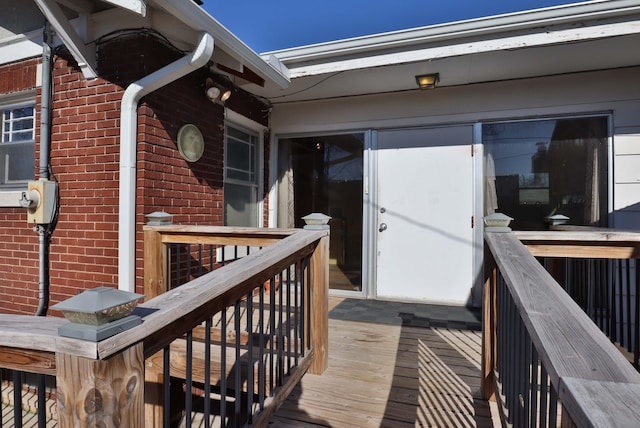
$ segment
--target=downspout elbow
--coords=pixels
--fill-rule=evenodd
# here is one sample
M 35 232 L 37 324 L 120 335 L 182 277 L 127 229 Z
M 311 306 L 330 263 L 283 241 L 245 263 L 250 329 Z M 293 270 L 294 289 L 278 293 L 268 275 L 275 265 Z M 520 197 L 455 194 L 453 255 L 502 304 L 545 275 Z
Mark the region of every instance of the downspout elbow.
M 195 50 L 189 54 L 148 75 L 129 85 L 125 91 L 121 103 L 120 150 L 119 210 L 118 265 L 118 289 L 135 292 L 135 223 L 136 197 L 137 109 L 139 101 L 146 95 L 177 80 L 182 77 L 206 65 L 213 53 L 214 47 L 214 39 L 209 33 L 203 33 Z

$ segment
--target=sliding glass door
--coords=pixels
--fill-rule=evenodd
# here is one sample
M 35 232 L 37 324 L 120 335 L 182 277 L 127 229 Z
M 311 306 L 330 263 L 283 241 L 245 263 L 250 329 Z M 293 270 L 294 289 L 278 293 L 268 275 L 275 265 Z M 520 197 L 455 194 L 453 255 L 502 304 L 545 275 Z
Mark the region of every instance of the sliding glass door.
M 513 216 L 512 228 L 520 230 L 545 230 L 551 221 L 550 217 L 560 215 L 567 224 L 586 226 L 606 227 L 608 210 L 608 149 L 609 133 L 608 116 L 592 116 L 491 123 L 482 124 L 482 139 L 485 149 L 485 215 L 497 211 Z
M 353 291 L 362 291 L 363 195 L 364 133 L 344 134 L 280 139 L 278 146 L 278 227 L 303 227 L 302 217 L 313 212 L 319 212 L 331 216 L 330 259 L 330 288 Z

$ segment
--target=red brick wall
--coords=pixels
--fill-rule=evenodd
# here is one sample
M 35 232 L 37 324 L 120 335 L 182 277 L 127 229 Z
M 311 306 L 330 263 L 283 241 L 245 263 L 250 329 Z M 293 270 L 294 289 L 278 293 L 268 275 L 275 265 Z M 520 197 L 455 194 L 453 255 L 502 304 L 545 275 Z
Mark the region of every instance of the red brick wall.
M 58 221 L 51 243 L 51 304 L 75 295 L 78 290 L 117 283 L 119 143 L 120 103 L 124 89 L 131 82 L 173 61 L 182 56 L 151 36 L 118 38 L 102 44 L 98 53 L 100 78 L 86 81 L 73 62 L 61 57 L 55 60 L 51 155 L 52 172 L 59 183 L 60 207 Z M 207 72 L 202 68 L 145 97 L 138 108 L 138 159 L 136 222 L 137 226 L 136 263 L 137 290 L 142 291 L 143 242 L 142 227 L 149 212 L 164 210 L 174 215 L 174 222 L 186 224 L 222 224 L 223 214 L 222 168 L 223 164 L 223 107 L 205 99 L 203 85 Z M 0 293 L 0 313 L 33 313 L 38 304 L 38 261 L 37 234 L 27 225 L 25 210 L 0 208 Z M 179 128 L 188 122 L 197 125 L 205 137 L 205 151 L 201 160 L 190 164 L 180 157 L 175 142 Z M 227 106 L 262 123 L 266 123 L 265 105 L 243 91 L 237 90 Z M 32 60 L 0 69 L 1 94 L 19 90 L 16 76 L 23 75 L 25 66 L 34 67 L 38 60 Z M 6 87 L 6 81 L 16 82 L 13 87 Z
M 26 211 L 21 208 L 0 208 L 0 312 L 11 313 L 33 313 L 38 304 L 38 236 L 27 223 Z M 36 83 L 36 67 L 40 60 L 32 59 L 26 61 L 0 66 L 0 94 L 8 94 L 16 92 L 35 89 Z

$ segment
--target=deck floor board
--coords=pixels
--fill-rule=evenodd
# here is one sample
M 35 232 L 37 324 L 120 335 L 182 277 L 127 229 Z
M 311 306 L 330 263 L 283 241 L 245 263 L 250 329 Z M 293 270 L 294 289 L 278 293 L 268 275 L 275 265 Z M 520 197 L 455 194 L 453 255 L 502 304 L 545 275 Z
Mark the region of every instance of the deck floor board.
M 408 326 L 337 319 L 329 319 L 329 367 L 322 376 L 307 374 L 270 421 L 273 426 L 292 427 L 395 427 L 422 426 L 457 427 L 493 427 L 495 423 L 488 403 L 480 398 L 480 357 L 481 335 L 479 331 Z

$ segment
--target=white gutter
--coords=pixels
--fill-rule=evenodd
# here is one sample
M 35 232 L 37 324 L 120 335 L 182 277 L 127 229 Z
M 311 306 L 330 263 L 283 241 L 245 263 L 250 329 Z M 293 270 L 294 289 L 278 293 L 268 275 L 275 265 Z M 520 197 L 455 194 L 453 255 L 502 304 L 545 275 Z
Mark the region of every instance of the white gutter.
M 206 65 L 212 55 L 214 47 L 214 38 L 208 33 L 203 33 L 200 38 L 196 49 L 190 54 L 130 84 L 125 91 L 121 104 L 120 143 L 119 215 L 118 262 L 118 289 L 135 292 L 135 234 L 136 188 L 137 120 L 137 111 L 138 103 L 142 97 Z

